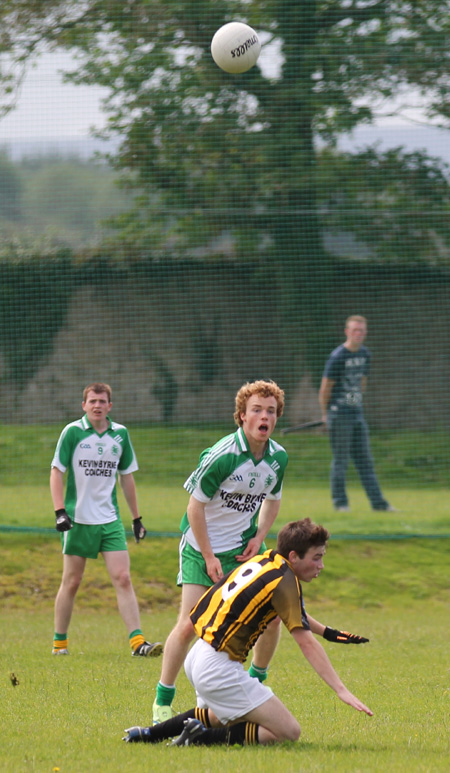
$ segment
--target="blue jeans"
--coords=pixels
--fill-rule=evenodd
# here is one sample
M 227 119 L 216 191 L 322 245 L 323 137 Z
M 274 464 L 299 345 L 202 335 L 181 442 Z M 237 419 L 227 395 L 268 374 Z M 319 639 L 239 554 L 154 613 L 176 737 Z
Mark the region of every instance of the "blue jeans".
M 346 491 L 346 473 L 349 461 L 352 460 L 359 475 L 362 484 L 373 508 L 379 510 L 387 509 L 388 503 L 383 497 L 374 469 L 374 463 L 370 447 L 368 426 L 361 411 L 328 410 L 327 422 L 333 458 L 330 477 L 332 501 L 335 507 L 348 507 L 348 499 Z

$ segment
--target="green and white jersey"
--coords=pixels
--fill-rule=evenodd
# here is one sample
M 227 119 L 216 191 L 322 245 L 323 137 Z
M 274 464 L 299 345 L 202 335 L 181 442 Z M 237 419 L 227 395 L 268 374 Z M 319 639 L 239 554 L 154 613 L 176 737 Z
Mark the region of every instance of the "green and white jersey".
M 243 429 L 239 428 L 236 432 L 223 438 L 212 447 L 201 453 L 198 467 L 185 482 L 184 488 L 199 501 L 205 503 L 205 515 L 208 534 L 211 546 L 215 554 L 246 546 L 257 530 L 257 518 L 262 504 L 266 498 L 277 500 L 281 498 L 282 482 L 288 459 L 285 449 L 270 438 L 264 458 L 256 461 L 252 455 Z M 181 523 L 187 541 L 194 549 L 200 550 L 185 513 Z
M 96 432 L 85 415 L 80 419 L 68 424 L 61 433 L 51 465 L 64 473 L 68 469 L 68 475 L 65 499 L 65 506 L 68 513 L 77 524 L 99 524 L 113 522 L 119 518 L 119 511 L 116 494 L 116 481 L 118 472 L 125 474 L 136 472 L 138 466 L 134 450 L 126 427 L 110 420 L 110 427 L 102 435 Z

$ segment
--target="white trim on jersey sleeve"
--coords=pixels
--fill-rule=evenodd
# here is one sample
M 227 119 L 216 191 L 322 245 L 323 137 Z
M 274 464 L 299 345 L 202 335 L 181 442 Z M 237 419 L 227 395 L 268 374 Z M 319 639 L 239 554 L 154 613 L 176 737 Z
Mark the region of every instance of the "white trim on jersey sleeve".
M 135 472 L 139 469 L 136 459 L 129 465 L 129 466 L 126 470 L 120 469 L 118 469 L 118 474 L 122 476 L 123 475 L 131 474 Z
M 205 494 L 204 493 L 200 486 L 199 486 L 194 489 L 195 494 L 194 492 L 189 495 L 191 496 L 198 501 L 204 504 L 211 502 L 211 498 Z
M 282 496 L 282 485 L 278 493 L 274 494 L 271 492 L 270 492 L 267 494 L 266 499 L 271 500 L 280 500 Z
M 66 466 L 62 465 L 62 463 L 58 460 L 54 458 L 52 461 L 51 465 L 51 469 L 55 468 L 64 473 L 66 472 L 67 468 Z

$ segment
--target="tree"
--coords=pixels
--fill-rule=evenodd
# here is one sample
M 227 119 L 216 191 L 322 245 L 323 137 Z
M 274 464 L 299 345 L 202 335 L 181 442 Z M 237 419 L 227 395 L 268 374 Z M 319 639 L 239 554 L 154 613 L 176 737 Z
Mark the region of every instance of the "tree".
M 325 229 L 336 234 L 353 233 L 367 259 L 400 264 L 410 263 L 448 266 L 450 262 L 450 201 L 449 166 L 438 158 L 429 158 L 421 151 L 407 153 L 400 148 L 383 151 L 372 147 L 357 153 L 337 153 L 331 150 L 322 151 L 318 159 L 320 180 L 318 203 Z M 370 175 L 370 186 L 366 182 Z
M 85 0 L 80 3 L 37 0 L 6 0 L 2 6 L 4 48 L 20 62 L 44 44 L 71 48 L 82 56 L 72 81 L 107 86 L 111 93 L 104 106 L 109 114 L 108 133 L 118 134 L 123 140 L 113 164 L 127 175 L 127 186 L 140 192 L 133 210 L 117 220 L 116 248 L 140 258 L 177 259 L 193 254 L 222 255 L 241 261 L 258 260 L 271 288 L 275 282 L 284 285 L 287 332 L 294 342 L 295 328 L 288 325 L 295 309 L 296 323 L 306 325 L 307 358 L 317 374 L 328 346 L 327 327 L 330 258 L 323 246 L 323 220 L 317 203 L 323 198 L 316 145 L 318 137 L 332 147 L 340 133 L 370 120 L 395 98 L 400 112 L 413 94 L 424 101 L 425 113 L 447 125 L 450 118 L 450 94 L 448 38 L 450 30 L 450 3 L 446 0 L 235 0 L 219 3 L 214 0 Z M 242 76 L 226 75 L 213 64 L 208 50 L 213 32 L 229 19 L 244 19 L 258 30 L 279 69 L 270 78 L 257 66 Z M 377 170 L 370 155 L 358 158 L 358 173 L 363 175 L 368 190 L 375 185 Z M 437 248 L 428 232 L 419 254 Z M 395 165 L 400 175 L 409 162 L 398 154 Z M 344 224 L 359 236 L 356 216 Z M 393 258 L 392 246 L 385 242 L 383 258 Z M 329 175 L 339 190 L 338 175 Z M 330 153 L 329 163 L 339 159 Z

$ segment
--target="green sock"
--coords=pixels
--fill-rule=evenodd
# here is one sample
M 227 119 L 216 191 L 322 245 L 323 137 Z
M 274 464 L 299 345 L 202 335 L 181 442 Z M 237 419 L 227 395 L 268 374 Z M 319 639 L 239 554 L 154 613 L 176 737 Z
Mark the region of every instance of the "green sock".
M 255 666 L 253 661 L 248 671 L 248 672 L 251 677 L 256 678 L 262 683 L 267 679 L 268 673 L 268 668 L 259 668 Z
M 168 686 L 164 685 L 159 681 L 157 685 L 156 696 L 156 701 L 157 705 L 162 706 L 170 706 L 174 698 L 176 690 L 176 686 Z

